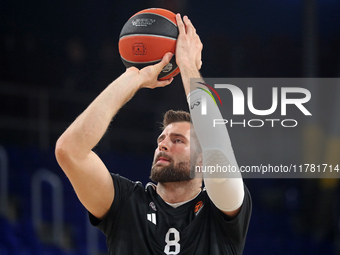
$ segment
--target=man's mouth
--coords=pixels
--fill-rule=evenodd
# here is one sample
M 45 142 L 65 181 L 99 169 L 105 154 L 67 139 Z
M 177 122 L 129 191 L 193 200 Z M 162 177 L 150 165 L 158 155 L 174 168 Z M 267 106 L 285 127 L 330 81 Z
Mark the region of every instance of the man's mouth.
M 163 157 L 159 157 L 156 162 L 159 163 L 160 162 L 161 163 L 166 162 L 170 162 L 170 159 Z
M 164 155 L 166 154 L 161 152 L 156 158 L 155 162 L 156 164 L 161 163 L 167 163 L 171 162 L 171 158 L 166 155 Z

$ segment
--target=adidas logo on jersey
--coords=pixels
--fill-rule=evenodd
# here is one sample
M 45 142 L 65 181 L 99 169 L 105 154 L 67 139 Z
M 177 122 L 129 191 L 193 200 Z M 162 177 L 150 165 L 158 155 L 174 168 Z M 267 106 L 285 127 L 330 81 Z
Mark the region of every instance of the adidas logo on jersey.
M 156 225 L 156 213 L 148 213 L 147 215 L 147 219 L 151 222 Z

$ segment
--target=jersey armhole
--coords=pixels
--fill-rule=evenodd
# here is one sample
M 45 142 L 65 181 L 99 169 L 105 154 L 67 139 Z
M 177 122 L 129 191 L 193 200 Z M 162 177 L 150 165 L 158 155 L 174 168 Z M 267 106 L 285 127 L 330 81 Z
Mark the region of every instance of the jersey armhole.
M 112 214 L 113 211 L 117 211 L 118 206 L 119 202 L 119 195 L 118 182 L 115 177 L 116 177 L 116 175 L 111 173 L 111 176 L 113 180 L 113 184 L 114 192 L 115 195 L 113 200 L 110 206 L 108 211 L 104 217 L 102 218 L 104 219 L 99 219 L 93 215 L 88 210 L 89 219 L 92 226 L 97 227 L 105 233 L 103 228 L 102 230 L 102 228 L 103 224 L 104 226 L 108 224 L 105 224 L 105 223 Z
M 246 219 L 249 214 L 249 218 L 250 217 L 252 209 L 252 205 L 251 198 L 249 191 L 245 185 L 244 187 L 245 195 L 242 203 L 241 208 L 239 212 L 235 217 L 231 217 L 227 215 L 217 208 L 211 200 L 211 202 L 213 206 L 215 211 L 217 211 L 217 214 L 220 215 L 221 219 L 223 223 L 232 224 L 237 224 L 238 221 L 246 220 Z
M 143 187 L 139 182 L 134 182 L 126 178 L 119 175 L 120 174 L 116 174 L 110 173 L 113 180 L 114 191 L 115 193 L 113 201 L 107 213 L 103 218 L 104 219 L 99 219 L 94 216 L 89 212 L 89 219 L 91 224 L 101 230 L 104 234 L 109 233 L 119 219 L 123 205 L 129 197 L 137 185 Z

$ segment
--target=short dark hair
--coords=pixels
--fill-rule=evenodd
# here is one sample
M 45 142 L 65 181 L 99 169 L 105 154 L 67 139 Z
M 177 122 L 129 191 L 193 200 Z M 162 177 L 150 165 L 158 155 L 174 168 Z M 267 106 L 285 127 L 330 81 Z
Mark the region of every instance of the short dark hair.
M 170 124 L 176 122 L 187 122 L 191 123 L 191 120 L 190 113 L 180 110 L 174 111 L 176 110 L 169 110 L 164 114 L 163 121 L 162 129 L 164 129 Z

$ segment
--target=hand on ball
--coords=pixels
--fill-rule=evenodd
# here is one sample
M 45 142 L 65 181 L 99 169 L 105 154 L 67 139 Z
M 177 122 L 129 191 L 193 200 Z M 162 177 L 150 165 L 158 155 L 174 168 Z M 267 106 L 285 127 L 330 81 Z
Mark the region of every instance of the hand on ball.
M 176 14 L 176 19 L 179 31 L 179 35 L 177 40 L 176 51 L 176 62 L 179 67 L 186 68 L 190 67 L 194 64 L 199 71 L 202 65 L 201 56 L 203 45 L 197 33 L 195 28 L 188 17 L 184 16 L 182 21 L 180 14 Z

